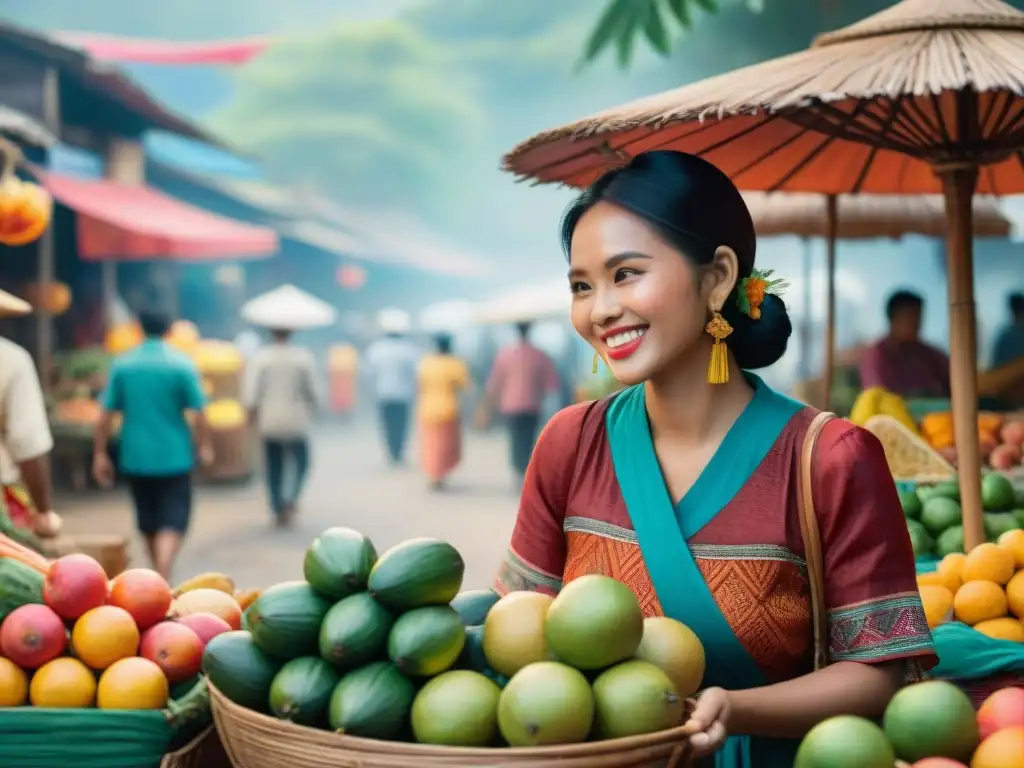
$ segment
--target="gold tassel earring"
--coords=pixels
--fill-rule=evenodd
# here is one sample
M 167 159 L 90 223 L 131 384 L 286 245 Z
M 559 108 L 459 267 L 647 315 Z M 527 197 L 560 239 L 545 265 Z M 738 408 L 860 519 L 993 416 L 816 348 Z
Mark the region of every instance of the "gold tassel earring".
M 593 361 L 592 370 L 592 374 L 596 375 L 598 372 L 599 363 L 600 357 L 599 353 L 595 351 Z
M 727 347 L 724 341 L 733 331 L 732 327 L 718 311 L 714 311 L 712 319 L 707 323 L 705 330 L 714 340 L 707 376 L 708 382 L 712 384 L 723 384 L 729 382 L 729 365 Z

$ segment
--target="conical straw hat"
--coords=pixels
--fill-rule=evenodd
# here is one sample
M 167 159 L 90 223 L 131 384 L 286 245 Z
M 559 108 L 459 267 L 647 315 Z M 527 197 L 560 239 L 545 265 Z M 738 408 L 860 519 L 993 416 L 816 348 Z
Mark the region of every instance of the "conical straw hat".
M 26 315 L 32 313 L 32 306 L 27 302 L 7 292 L 0 290 L 0 317 L 13 317 Z
M 336 312 L 333 307 L 320 299 L 305 292 L 293 285 L 287 284 L 248 301 L 241 309 L 241 315 L 248 322 L 254 325 L 283 330 L 302 330 L 330 326 L 336 322 Z

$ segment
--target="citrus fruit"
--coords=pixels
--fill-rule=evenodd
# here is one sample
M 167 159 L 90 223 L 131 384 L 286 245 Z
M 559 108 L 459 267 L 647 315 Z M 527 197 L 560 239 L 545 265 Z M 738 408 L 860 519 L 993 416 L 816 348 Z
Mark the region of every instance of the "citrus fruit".
M 920 585 L 919 590 L 929 627 L 933 629 L 938 626 L 951 620 L 953 612 L 954 593 L 944 586 Z
M 26 702 L 28 695 L 28 677 L 25 672 L 12 661 L 0 656 L 0 708 L 21 706 Z
M 946 589 L 952 593 L 956 592 L 962 584 L 958 574 L 947 573 L 937 570 L 932 572 L 918 574 L 916 580 L 920 589 L 926 586 L 936 586 Z
M 92 707 L 95 700 L 97 685 L 93 673 L 80 660 L 64 657 L 52 660 L 36 671 L 31 680 L 29 698 L 32 706 L 43 708 L 85 708 Z
M 652 663 L 666 673 L 676 687 L 679 695 L 685 699 L 697 692 L 703 679 L 706 661 L 704 649 L 698 637 L 690 628 L 678 621 L 667 617 L 650 617 L 645 619 L 641 643 L 635 654 L 635 658 Z M 953 600 L 950 594 L 950 606 Z
M 681 725 L 684 717 L 684 702 L 670 678 L 658 667 L 648 662 L 634 659 L 619 664 L 601 673 L 594 682 L 592 688 L 595 706 L 594 733 L 600 739 L 620 738 L 656 732 Z
M 1021 643 L 1024 643 L 1024 622 L 1014 617 L 1005 617 L 980 622 L 974 625 L 975 630 L 989 637 Z
M 496 684 L 479 673 L 466 670 L 457 670 L 444 673 L 426 683 L 417 695 L 411 708 L 411 722 L 416 741 L 420 743 L 450 746 L 483 747 L 491 745 L 497 733 L 497 711 L 501 690 Z
M 100 677 L 96 697 L 97 707 L 101 709 L 142 710 L 164 709 L 169 697 L 169 685 L 161 669 L 156 663 L 140 657 L 121 658 L 109 666 Z
M 795 759 L 794 768 L 891 768 L 895 762 L 894 752 L 881 728 L 871 721 L 856 716 L 837 716 L 823 721 L 809 731 L 801 743 Z
M 937 567 L 938 572 L 952 579 L 955 578 L 957 588 L 963 583 L 962 575 L 963 567 L 966 560 L 966 555 L 959 552 L 953 552 L 942 558 Z
M 1006 593 L 1008 600 L 1009 611 L 1019 618 L 1024 619 L 1024 570 L 1020 570 L 1010 581 L 1006 586 Z
M 1021 768 L 1024 764 L 1024 727 L 1010 727 L 998 731 L 983 741 L 975 752 L 970 764 L 971 768 Z
M 163 620 L 166 616 L 173 600 L 172 590 L 164 578 L 151 569 L 129 569 L 120 574 L 112 581 L 108 604 L 126 610 L 132 617 L 140 630 L 144 630 Z
M 140 633 L 132 615 L 122 608 L 108 605 L 92 609 L 81 616 L 75 623 L 72 633 L 72 646 L 75 656 L 91 668 L 97 670 L 104 670 L 118 660 L 133 656 L 137 653 L 140 640 Z
M 1005 617 L 1008 609 L 1007 595 L 999 584 L 992 581 L 971 581 L 964 584 L 957 592 L 954 598 L 954 609 L 957 620 L 972 626 L 983 621 Z
M 979 732 L 973 705 L 967 694 L 950 682 L 934 680 L 907 686 L 895 694 L 883 714 L 883 728 L 886 736 L 892 744 L 898 758 L 910 763 L 928 757 L 944 757 L 965 762 L 979 742 Z
M 519 670 L 531 663 L 551 659 L 551 655 L 545 635 L 545 618 L 553 600 L 551 596 L 533 592 L 518 591 L 507 594 L 493 606 L 485 619 L 482 646 L 487 661 L 494 670 L 508 677 L 515 675 Z
M 642 639 L 644 627 L 642 610 L 634 592 L 625 584 L 608 576 L 590 574 L 575 579 L 564 586 L 549 608 L 546 619 L 545 634 L 550 649 L 559 660 L 581 670 L 598 670 L 629 658 L 635 653 Z
M 984 543 L 976 547 L 966 556 L 961 575 L 965 584 L 972 581 L 991 581 L 1001 585 L 1008 583 L 1015 573 L 1014 558 L 1008 549 L 992 543 Z
M 1013 555 L 1016 569 L 1024 569 L 1024 530 L 1016 529 L 1005 532 L 1000 535 L 997 541 L 997 545 L 1007 550 Z
M 498 705 L 498 724 L 501 735 L 510 746 L 517 747 L 579 743 L 585 741 L 592 726 L 594 715 L 594 699 L 590 684 L 581 672 L 558 662 L 545 661 L 528 665 L 513 676 L 500 695 Z

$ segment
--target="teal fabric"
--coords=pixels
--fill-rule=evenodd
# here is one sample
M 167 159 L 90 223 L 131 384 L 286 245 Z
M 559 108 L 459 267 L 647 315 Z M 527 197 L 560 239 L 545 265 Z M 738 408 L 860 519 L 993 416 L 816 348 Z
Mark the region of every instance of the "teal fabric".
M 772 391 L 758 377 L 748 376 L 755 394 L 689 492 L 677 504 L 671 499 L 661 473 L 650 430 L 643 384 L 617 394 L 607 410 L 606 421 L 614 469 L 653 585 L 666 616 L 685 623 L 700 637 L 707 657 L 707 669 L 703 685 L 737 690 L 765 685 L 768 681 L 731 629 L 708 588 L 685 541 L 709 522 L 736 494 L 754 473 L 793 415 L 804 406 Z M 714 757 L 715 768 L 789 768 L 792 764 L 797 742 L 734 735 Z
M 938 558 L 930 557 L 922 557 L 915 560 L 916 573 L 922 574 L 935 572 L 940 561 Z
M 183 474 L 192 471 L 195 459 L 192 433 L 185 417 L 186 409 L 201 410 L 205 403 L 200 377 L 195 366 L 187 356 L 158 339 L 150 339 L 118 358 L 112 366 L 103 401 L 105 409 L 123 413 L 119 453 L 120 470 L 123 474 L 145 476 L 163 476 Z
M 929 671 L 929 676 L 953 680 L 971 680 L 982 679 L 1006 673 L 1024 672 L 1024 644 L 991 638 L 962 623 L 954 622 L 936 627 L 932 632 L 939 663 Z

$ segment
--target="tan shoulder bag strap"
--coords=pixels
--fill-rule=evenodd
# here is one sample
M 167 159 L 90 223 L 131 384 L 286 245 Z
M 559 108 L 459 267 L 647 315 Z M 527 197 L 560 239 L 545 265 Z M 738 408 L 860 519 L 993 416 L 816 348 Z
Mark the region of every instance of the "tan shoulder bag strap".
M 823 427 L 836 416 L 828 412 L 821 412 L 812 421 L 806 433 L 802 449 L 799 470 L 798 508 L 810 591 L 814 646 L 814 669 L 820 669 L 828 664 L 828 619 L 825 598 L 824 565 L 821 541 L 813 494 L 813 471 L 815 447 Z

